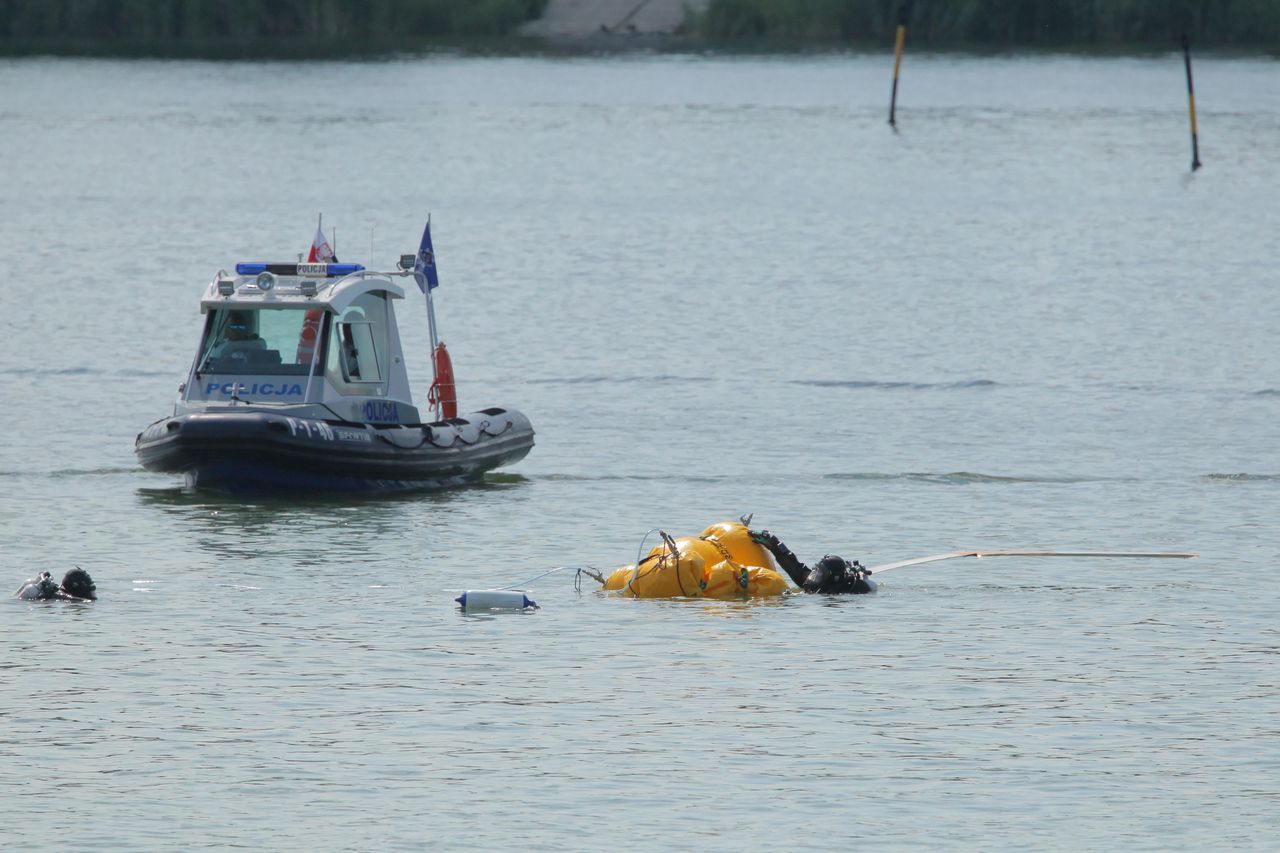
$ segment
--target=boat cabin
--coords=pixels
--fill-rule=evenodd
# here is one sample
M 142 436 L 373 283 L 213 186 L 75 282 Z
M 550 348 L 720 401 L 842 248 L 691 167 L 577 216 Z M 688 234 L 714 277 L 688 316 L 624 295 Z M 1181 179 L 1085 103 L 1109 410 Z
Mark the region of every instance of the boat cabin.
M 390 276 L 403 274 L 368 272 L 359 264 L 237 264 L 235 276 L 220 271 L 200 303 L 206 323 L 188 381 L 182 386 L 174 414 L 230 410 L 284 410 L 297 416 L 352 422 L 394 424 L 420 423 L 420 416 L 412 401 L 393 304 L 406 293 Z

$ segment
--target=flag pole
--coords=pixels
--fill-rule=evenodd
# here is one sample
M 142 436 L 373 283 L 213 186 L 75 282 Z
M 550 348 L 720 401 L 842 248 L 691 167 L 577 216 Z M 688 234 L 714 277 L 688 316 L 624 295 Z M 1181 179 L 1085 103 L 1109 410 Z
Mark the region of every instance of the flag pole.
M 426 294 L 426 304 L 428 316 L 429 331 L 432 355 L 433 381 L 437 379 L 436 372 L 435 352 L 438 347 L 438 335 L 432 294 L 430 287 Z
M 425 279 L 420 283 L 424 290 L 428 318 L 432 374 L 433 378 L 432 387 L 439 388 L 439 373 L 437 352 L 439 344 L 433 297 L 433 288 L 428 280 Z M 442 407 L 441 394 L 437 390 L 436 399 L 434 404 L 435 420 L 439 421 L 442 416 Z M 430 222 L 429 213 L 425 234 L 429 236 Z M 434 250 L 432 245 L 430 249 L 432 255 L 431 262 L 434 266 Z M 421 249 L 418 262 L 422 264 Z
M 435 289 L 429 286 L 426 288 L 426 302 L 428 314 L 429 328 L 433 357 L 433 373 L 435 368 L 434 361 L 434 353 L 438 343 L 438 336 L 432 291 Z M 430 214 L 428 218 L 427 228 L 429 229 L 430 223 Z

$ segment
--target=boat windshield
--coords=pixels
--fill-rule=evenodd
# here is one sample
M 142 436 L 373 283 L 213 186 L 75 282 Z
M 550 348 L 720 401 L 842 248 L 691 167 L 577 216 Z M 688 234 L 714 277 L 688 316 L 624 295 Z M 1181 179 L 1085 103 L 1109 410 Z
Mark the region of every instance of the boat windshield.
M 304 376 L 310 373 L 317 342 L 321 340 L 326 312 L 316 309 L 293 309 L 219 308 L 211 311 L 197 372 L 234 375 L 271 375 Z

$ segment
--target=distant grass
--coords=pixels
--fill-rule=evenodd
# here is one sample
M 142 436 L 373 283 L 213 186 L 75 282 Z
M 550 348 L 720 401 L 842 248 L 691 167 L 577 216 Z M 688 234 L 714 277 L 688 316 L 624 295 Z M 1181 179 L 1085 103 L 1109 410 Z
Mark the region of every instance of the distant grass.
M 0 41 L 26 43 L 41 42 L 149 44 L 164 42 L 207 44 L 245 39 L 295 39 L 322 42 L 337 39 L 403 39 L 427 37 L 494 36 L 509 34 L 523 22 L 540 16 L 548 0 L 0 0 Z
M 505 36 L 451 36 L 328 38 L 285 37 L 267 38 L 190 37 L 181 40 L 163 39 L 33 38 L 0 39 L 0 57 L 49 56 L 123 59 L 142 58 L 232 61 L 383 61 L 405 55 L 448 54 L 475 56 L 499 56 L 524 55 L 523 40 Z
M 896 0 L 713 0 L 707 10 L 691 19 L 691 29 L 708 39 L 776 39 L 842 41 L 856 43 L 891 43 L 901 14 L 905 11 L 909 36 L 913 44 L 1011 46 L 1169 44 L 1186 31 L 1197 45 L 1268 47 L 1280 46 L 1280 0 L 932 0 L 916 0 L 910 4 Z

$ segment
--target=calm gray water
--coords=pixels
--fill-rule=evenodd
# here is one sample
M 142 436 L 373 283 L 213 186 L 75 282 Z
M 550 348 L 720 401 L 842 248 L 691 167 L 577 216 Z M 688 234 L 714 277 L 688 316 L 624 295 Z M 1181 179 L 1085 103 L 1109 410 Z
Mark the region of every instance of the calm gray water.
M 5 584 L 79 564 L 92 571 L 102 600 L 91 606 L 6 603 L 0 657 L 0 835 L 8 849 L 786 849 L 1272 849 L 1280 828 L 1279 479 L 1276 233 L 1280 233 L 1280 63 L 1203 57 L 1196 63 L 1203 169 L 1192 177 L 1181 56 L 1139 59 L 907 57 L 895 136 L 886 125 L 890 57 L 417 58 L 367 64 L 0 60 L 0 266 L 4 267 L 0 492 Z M 392 500 L 231 502 L 138 469 L 133 435 L 167 411 L 196 344 L 199 294 L 214 272 L 237 261 L 305 252 L 319 212 L 336 228 L 339 257 L 384 266 L 413 248 L 430 211 L 442 279 L 437 308 L 467 409 L 507 404 L 531 416 L 539 442 L 528 459 L 479 488 Z M 653 526 L 682 535 L 749 511 L 809 560 L 831 550 L 872 563 L 965 548 L 1196 550 L 1198 561 L 996 559 L 930 564 L 887 574 L 877 596 L 754 603 L 638 602 L 607 598 L 561 571 L 531 585 L 542 610 L 529 616 L 463 617 L 451 600 L 462 590 L 518 582 L 560 565 L 624 565 Z M 414 298 L 399 306 L 420 396 L 427 386 L 425 311 Z

